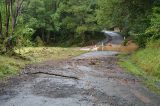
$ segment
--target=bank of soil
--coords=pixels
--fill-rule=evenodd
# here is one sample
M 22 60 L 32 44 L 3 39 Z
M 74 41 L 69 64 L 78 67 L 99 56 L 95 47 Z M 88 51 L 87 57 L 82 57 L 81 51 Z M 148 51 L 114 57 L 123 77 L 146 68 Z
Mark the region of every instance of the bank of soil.
M 157 95 L 151 92 L 145 87 L 141 84 L 141 80 L 138 78 L 124 72 L 117 64 L 118 60 L 116 56 L 117 52 L 102 52 L 93 52 L 82 55 L 78 57 L 66 60 L 60 61 L 49 61 L 34 65 L 29 65 L 23 70 L 22 74 L 16 77 L 11 79 L 6 83 L 1 83 L 0 88 L 0 106 L 158 106 L 160 103 L 160 96 Z

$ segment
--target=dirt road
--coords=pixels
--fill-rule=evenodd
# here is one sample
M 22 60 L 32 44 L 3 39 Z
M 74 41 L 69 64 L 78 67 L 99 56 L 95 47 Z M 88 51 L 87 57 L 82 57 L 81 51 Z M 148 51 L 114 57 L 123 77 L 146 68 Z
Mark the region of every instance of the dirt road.
M 81 50 L 90 51 L 97 51 L 100 46 L 101 48 L 102 44 L 104 46 L 108 44 L 119 45 L 124 41 L 124 40 L 123 36 L 116 32 L 110 31 L 109 31 L 103 30 L 105 31 L 101 31 L 104 33 L 105 37 L 105 39 L 99 42 L 96 43 L 98 44 L 90 46 L 81 48 Z
M 124 72 L 117 64 L 118 60 L 116 56 L 117 52 L 113 52 L 107 51 L 105 52 L 101 51 L 92 52 L 88 53 L 82 55 L 71 59 L 59 61 L 49 61 L 34 65 L 29 65 L 23 70 L 21 75 L 13 78 L 7 83 L 0 83 L 0 106 L 160 106 L 160 96 L 157 95 L 151 92 L 145 87 L 141 84 L 141 80 L 131 75 Z M 111 32 L 108 32 L 112 38 L 110 43 L 120 44 L 123 40 L 121 36 Z M 105 39 L 103 42 L 108 41 Z
M 1 83 L 0 88 L 0 106 L 160 106 L 160 96 L 150 92 L 148 89 L 141 84 L 141 80 L 135 77 L 124 72 L 117 64 L 117 60 L 116 56 L 117 52 L 104 52 L 98 51 L 100 52 L 93 52 L 82 55 L 78 57 L 66 60 L 60 61 L 49 61 L 35 65 L 30 65 L 26 67 L 21 75 L 11 79 L 7 84 Z

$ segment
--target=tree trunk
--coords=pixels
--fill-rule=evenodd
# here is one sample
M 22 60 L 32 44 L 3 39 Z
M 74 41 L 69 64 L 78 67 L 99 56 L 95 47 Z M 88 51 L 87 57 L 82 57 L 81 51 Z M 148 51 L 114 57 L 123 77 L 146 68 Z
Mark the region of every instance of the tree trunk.
M 13 34 L 16 26 L 17 20 L 18 17 L 22 8 L 22 3 L 23 5 L 24 0 L 16 0 L 16 8 L 14 13 L 13 8 L 13 2 L 14 4 L 13 0 L 11 0 L 10 5 L 11 5 L 10 8 L 12 20 L 12 34 Z
M 50 41 L 50 31 L 48 31 L 47 38 L 47 42 L 49 45 Z
M 13 35 L 14 29 L 14 25 L 15 21 L 14 23 L 15 19 L 15 15 L 13 11 L 13 0 L 10 0 L 10 11 L 12 24 L 12 30 L 11 34 Z
M 3 36 L 2 29 L 2 15 L 0 10 L 0 38 L 4 37 Z
M 44 43 L 45 41 L 45 31 L 46 30 L 42 29 L 42 39 Z
M 9 29 L 10 15 L 10 1 L 6 0 L 6 4 L 5 2 L 6 6 L 6 29 L 5 36 L 8 37 L 9 35 Z

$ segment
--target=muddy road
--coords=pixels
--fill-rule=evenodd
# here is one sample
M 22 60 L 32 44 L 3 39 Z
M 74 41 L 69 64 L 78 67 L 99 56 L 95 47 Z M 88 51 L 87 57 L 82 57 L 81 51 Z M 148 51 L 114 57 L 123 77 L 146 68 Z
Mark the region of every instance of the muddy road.
M 141 80 L 131 75 L 124 72 L 117 64 L 118 60 L 116 56 L 119 52 L 103 51 L 98 51 L 94 52 L 87 53 L 82 55 L 71 59 L 59 61 L 49 61 L 33 65 L 29 65 L 24 69 L 20 75 L 12 78 L 6 84 L 4 81 L 0 83 L 0 106 L 160 106 L 160 96 L 157 95 L 151 92 L 145 87 L 141 84 Z M 120 44 L 123 40 L 122 36 L 113 32 L 107 31 L 106 36 L 110 35 L 111 40 L 106 39 L 99 43 L 104 43 Z
M 116 57 L 117 52 L 104 52 L 101 51 L 97 52 L 93 52 L 81 55 L 75 58 L 70 59 L 61 61 L 49 61 L 34 65 L 29 65 L 23 70 L 22 74 L 16 77 L 12 78 L 9 82 L 5 83 L 1 83 L 0 88 L 0 106 L 160 106 L 160 96 L 157 95 L 151 92 L 145 87 L 141 84 L 141 80 L 131 75 L 124 72 L 117 64 L 118 59 Z
M 103 30 L 102 32 L 103 32 L 106 37 L 107 38 L 97 43 L 97 45 L 102 45 L 102 43 L 105 45 L 109 44 L 107 43 L 114 44 L 121 44 L 124 40 L 123 36 L 116 32 L 112 31 Z

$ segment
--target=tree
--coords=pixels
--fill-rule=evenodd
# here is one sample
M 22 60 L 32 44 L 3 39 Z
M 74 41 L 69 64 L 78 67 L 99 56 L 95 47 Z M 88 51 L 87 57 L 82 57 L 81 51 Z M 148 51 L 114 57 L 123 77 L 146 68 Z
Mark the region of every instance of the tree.
M 0 10 L 0 39 L 3 35 L 2 34 L 2 15 Z
M 17 24 L 17 20 L 19 15 L 22 8 L 22 5 L 24 0 L 4 0 L 0 2 L 1 7 L 0 14 L 0 37 L 2 44 L 6 44 L 4 46 L 6 49 L 6 51 L 12 51 L 14 45 L 13 44 L 13 40 L 17 40 L 15 39 L 14 38 L 14 30 Z
M 119 27 L 125 34 L 129 34 L 129 32 L 140 33 L 140 32 L 144 32 L 147 27 L 148 27 L 149 23 L 149 19 L 148 17 L 151 13 L 151 12 L 153 1 L 149 0 L 99 0 L 98 2 L 99 8 L 97 12 L 97 16 L 99 24 L 100 25 L 101 25 L 104 27 L 111 28 L 115 26 Z
M 11 7 L 10 11 L 11 10 L 12 24 L 12 32 L 11 33 L 13 34 L 17 23 L 17 19 L 21 11 L 23 2 L 25 1 L 23 0 L 14 0 L 16 1 L 11 0 L 11 5 L 10 9 Z
M 150 26 L 146 31 L 146 35 L 147 35 L 149 39 L 154 40 L 160 39 L 160 2 L 157 2 L 157 0 L 154 4 L 154 6 L 152 10 L 151 21 Z

